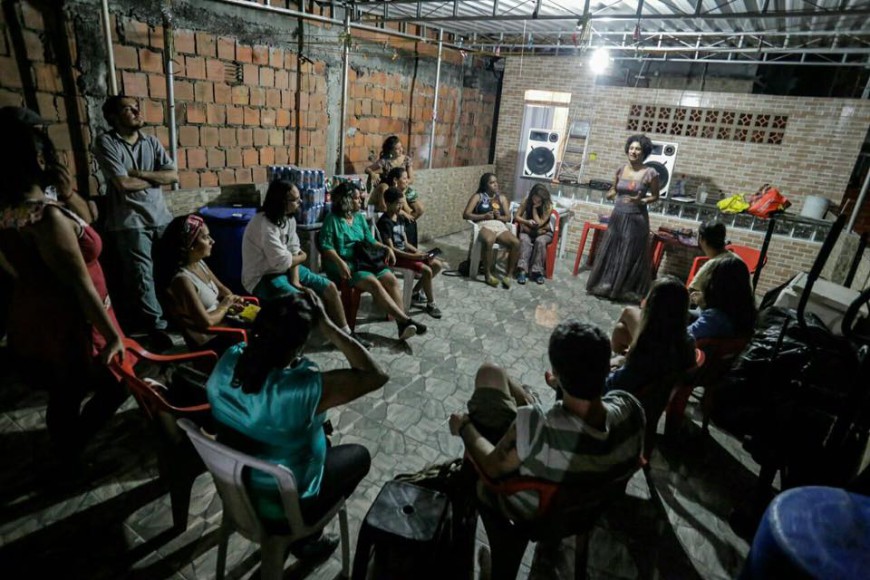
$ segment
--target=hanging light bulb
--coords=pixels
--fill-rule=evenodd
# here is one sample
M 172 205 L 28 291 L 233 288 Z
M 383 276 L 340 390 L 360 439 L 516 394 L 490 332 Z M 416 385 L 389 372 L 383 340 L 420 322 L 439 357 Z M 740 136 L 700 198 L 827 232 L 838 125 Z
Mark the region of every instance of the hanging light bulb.
M 598 48 L 593 53 L 590 59 L 590 67 L 593 73 L 597 75 L 606 71 L 610 63 L 610 54 L 608 49 L 604 48 Z

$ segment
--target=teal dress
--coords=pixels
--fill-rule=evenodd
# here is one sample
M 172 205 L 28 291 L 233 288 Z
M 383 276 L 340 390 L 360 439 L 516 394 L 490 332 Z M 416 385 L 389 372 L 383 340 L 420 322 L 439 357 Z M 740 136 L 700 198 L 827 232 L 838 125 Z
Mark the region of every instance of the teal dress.
M 245 394 L 241 387 L 233 387 L 232 380 L 237 362 L 246 345 L 242 343 L 229 348 L 218 362 L 207 383 L 207 392 L 213 415 L 218 424 L 218 438 L 221 439 L 221 427 L 228 427 L 249 439 L 253 447 L 243 450 L 260 459 L 281 465 L 289 469 L 295 477 L 300 499 L 315 497 L 319 493 L 327 449 L 327 444 L 322 425 L 326 417 L 325 413 L 316 413 L 322 394 L 322 379 L 320 369 L 310 360 L 302 358 L 291 368 L 272 370 L 259 393 Z M 248 472 L 247 481 L 256 511 L 264 520 L 287 521 L 275 480 L 264 472 Z
M 380 279 L 391 271 L 386 266 L 376 274 L 368 271 L 357 271 L 355 266 L 354 247 L 358 242 L 364 242 L 369 245 L 375 245 L 376 241 L 363 213 L 356 213 L 350 225 L 343 217 L 330 213 L 325 219 L 319 235 L 321 251 L 335 250 L 346 263 L 352 274 L 351 285 L 356 285 L 359 281 L 368 276 L 375 276 Z M 338 266 L 329 259 L 324 259 L 322 262 L 324 273 L 337 284 L 342 280 Z

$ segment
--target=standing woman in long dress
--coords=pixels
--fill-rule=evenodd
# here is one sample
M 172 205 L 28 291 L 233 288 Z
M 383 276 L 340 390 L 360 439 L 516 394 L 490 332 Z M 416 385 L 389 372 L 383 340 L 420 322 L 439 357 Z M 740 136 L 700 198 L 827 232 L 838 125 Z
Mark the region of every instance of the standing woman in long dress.
M 607 199 L 615 199 L 615 205 L 608 222 L 608 228 L 587 282 L 587 293 L 618 301 L 637 302 L 649 291 L 651 280 L 651 265 L 648 205 L 659 199 L 659 186 L 658 175 L 655 169 L 644 166 L 644 161 L 652 151 L 652 141 L 644 135 L 632 135 L 626 140 L 625 149 L 629 162 L 616 172 L 614 185 L 607 194 Z

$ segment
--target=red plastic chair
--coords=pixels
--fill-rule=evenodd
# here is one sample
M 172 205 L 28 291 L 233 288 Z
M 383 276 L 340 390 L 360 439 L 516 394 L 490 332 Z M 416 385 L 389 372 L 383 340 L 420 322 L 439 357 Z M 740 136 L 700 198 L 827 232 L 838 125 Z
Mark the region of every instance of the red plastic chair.
M 670 423 L 672 434 L 677 418 L 682 419 L 685 408 L 683 392 L 704 365 L 707 356 L 702 350 L 695 348 L 695 364 L 688 369 L 674 372 L 662 377 L 639 389 L 636 394 L 644 409 L 646 416 L 646 428 L 643 458 L 647 463 L 654 448 L 658 422 L 662 412 L 666 412 L 666 434 Z M 688 394 L 684 398 L 688 401 Z
M 357 288 L 350 285 L 348 281 L 343 279 L 338 285 L 343 309 L 349 327 L 353 332 L 356 326 L 356 322 L 362 291 Z
M 506 518 L 504 514 L 491 507 L 478 503 L 483 515 L 489 514 L 500 524 L 499 528 L 510 535 L 514 541 L 507 548 L 512 551 L 508 554 L 495 545 L 496 538 L 490 538 L 494 570 L 497 558 L 500 565 L 512 559 L 503 577 L 515 577 L 528 541 L 554 541 L 573 535 L 575 544 L 574 579 L 586 578 L 591 531 L 602 513 L 615 501 L 624 495 L 627 484 L 636 470 L 614 481 L 605 488 L 590 493 L 588 486 L 575 486 L 556 483 L 543 479 L 517 475 L 498 480 L 490 479 L 467 453 L 465 458 L 474 468 L 484 489 L 499 496 L 509 496 L 522 492 L 532 492 L 538 495 L 538 508 L 533 520 L 521 521 Z M 639 459 L 638 468 L 642 465 Z
M 557 209 L 553 207 L 550 222 L 553 238 L 547 247 L 547 252 L 545 262 L 545 277 L 552 280 L 559 246 L 559 240 L 561 233 L 560 229 L 561 217 Z M 519 237 L 520 227 L 515 221 L 515 226 L 517 234 Z
M 733 253 L 746 263 L 749 270 L 750 275 L 754 275 L 759 265 L 760 251 L 749 247 L 729 244 L 724 248 Z M 699 256 L 694 259 L 687 279 L 686 286 L 689 286 L 702 265 L 710 259 L 706 256 Z M 767 256 L 766 254 L 761 266 L 766 265 L 767 261 Z
M 172 384 L 165 389 L 140 377 L 133 367 L 132 359 L 138 358 L 139 362 L 148 361 L 159 365 L 192 361 L 202 363 L 200 371 L 210 371 L 217 360 L 217 355 L 211 351 L 205 351 L 172 355 L 160 355 L 148 352 L 133 339 L 125 338 L 124 345 L 128 355 L 122 365 L 116 358 L 110 364 L 110 368 L 120 376 L 125 385 L 134 397 L 148 420 L 157 440 L 158 467 L 160 478 L 169 489 L 172 511 L 173 527 L 180 530 L 186 530 L 192 483 L 205 468 L 189 441 L 177 427 L 176 422 L 178 418 L 186 417 L 200 424 L 210 424 L 211 418 L 210 408 L 204 389 L 199 400 L 180 402 L 173 397 Z M 136 357 L 132 357 L 129 353 L 135 353 Z
M 587 221 L 584 224 L 574 263 L 573 275 L 577 276 L 579 271 L 581 259 L 589 231 L 593 230 L 593 237 L 592 244 L 589 255 L 587 258 L 587 266 L 591 266 L 593 262 L 598 241 L 600 234 L 608 229 L 608 224 L 604 223 L 598 223 Z
M 707 353 L 708 363 L 696 382 L 697 386 L 704 386 L 704 392 L 701 402 L 701 406 L 703 419 L 702 428 L 705 432 L 709 432 L 709 422 L 715 399 L 715 395 L 733 364 L 742 351 L 746 348 L 752 337 L 746 337 L 703 339 L 697 340 L 697 346 Z

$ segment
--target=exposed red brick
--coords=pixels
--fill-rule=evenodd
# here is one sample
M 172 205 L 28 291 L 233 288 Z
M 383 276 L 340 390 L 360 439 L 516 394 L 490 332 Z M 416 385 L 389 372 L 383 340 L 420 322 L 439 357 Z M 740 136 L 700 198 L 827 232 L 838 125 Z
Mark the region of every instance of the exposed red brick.
M 269 144 L 273 146 L 279 146 L 284 144 L 284 132 L 280 129 L 273 129 L 269 131 Z
M 194 189 L 200 186 L 199 174 L 194 171 L 179 171 L 179 184 L 182 189 Z
M 268 177 L 267 170 L 263 167 L 252 167 L 252 175 L 251 179 L 253 183 L 266 183 Z
M 148 99 L 143 99 L 140 105 L 142 108 L 142 114 L 146 123 L 158 124 L 162 125 L 164 122 L 164 110 L 163 101 L 159 101 Z
M 219 180 L 217 172 L 211 171 L 205 171 L 200 174 L 201 187 L 215 187 L 219 185 Z
M 289 89 L 289 73 L 285 70 L 280 69 L 275 72 L 275 79 L 274 84 L 275 88 L 280 89 Z
M 178 134 L 179 144 L 183 147 L 195 147 L 199 145 L 199 131 L 197 127 L 184 125 L 178 128 Z
M 248 45 L 240 44 L 237 41 L 236 46 L 236 61 L 242 63 L 252 63 L 253 59 L 253 54 L 252 47 Z
M 219 59 L 230 61 L 235 60 L 235 48 L 236 44 L 234 39 L 222 36 L 217 39 L 217 55 Z
M 271 88 L 266 90 L 266 96 L 265 103 L 267 107 L 276 108 L 276 109 L 281 107 L 281 95 L 280 90 Z
M 219 143 L 219 131 L 217 127 L 202 127 L 200 130 L 200 144 L 205 147 L 217 147 Z
M 156 73 L 164 73 L 162 53 L 144 48 L 138 50 L 139 56 L 140 67 L 142 71 Z
M 185 58 L 185 71 L 184 76 L 195 79 L 206 80 L 205 58 L 199 57 L 189 56 Z
M 276 47 L 270 47 L 269 52 L 269 65 L 274 68 L 278 69 L 283 68 L 284 64 L 285 55 L 284 54 L 284 49 Z
M 260 165 L 270 165 L 274 164 L 275 160 L 275 150 L 271 147 L 264 147 L 259 150 L 260 156 Z
M 216 56 L 216 40 L 214 35 L 203 32 L 195 32 L 196 50 L 197 54 L 201 56 L 214 57 Z
M 134 47 L 119 45 L 115 44 L 113 48 L 116 69 L 122 69 L 137 70 L 139 67 L 138 55 L 137 51 Z
M 227 124 L 232 125 L 242 125 L 244 122 L 244 115 L 242 107 L 227 106 Z
M 249 87 L 250 99 L 250 105 L 259 107 L 265 105 L 265 89 L 258 87 Z
M 124 94 L 134 97 L 148 97 L 147 77 L 146 74 L 126 71 L 121 72 L 122 85 Z
M 209 148 L 207 151 L 208 167 L 214 169 L 221 168 L 226 166 L 226 157 L 224 151 L 214 148 Z
M 28 60 L 41 62 L 45 60 L 45 49 L 42 41 L 38 33 L 30 30 L 23 30 L 22 35 L 24 39 L 25 49 Z
M 145 23 L 134 20 L 123 19 L 122 28 L 122 35 L 125 42 L 129 44 L 144 46 L 149 46 L 149 26 Z
M 236 135 L 236 130 L 231 128 L 221 127 L 219 130 L 219 145 L 222 147 L 233 147 L 237 144 Z
M 245 105 L 249 104 L 249 87 L 238 85 L 231 88 L 232 99 L 232 103 L 238 105 Z
M 244 64 L 242 68 L 242 73 L 243 84 L 251 86 L 256 86 L 259 82 L 259 66 L 252 64 Z
M 254 64 L 261 65 L 267 65 L 269 62 L 269 47 L 262 45 L 255 45 L 253 48 L 252 61 Z
M 188 103 L 186 106 L 186 117 L 187 123 L 196 124 L 202 124 L 206 122 L 206 112 L 204 104 L 194 103 Z
M 252 129 L 237 129 L 237 141 L 240 146 L 249 146 L 253 145 L 253 133 Z
M 194 101 L 194 90 L 193 83 L 189 81 L 176 80 L 174 86 L 175 98 L 179 101 Z
M 205 103 L 210 103 L 214 101 L 213 83 L 208 82 L 196 82 L 194 85 L 194 97 L 195 101 Z
M 228 185 L 232 185 L 236 183 L 235 174 L 234 170 L 226 169 L 218 172 L 218 181 L 220 186 Z
M 259 73 L 259 85 L 266 87 L 274 87 L 274 76 L 275 72 L 274 69 L 267 67 L 261 67 Z
M 280 127 L 285 127 L 289 126 L 290 122 L 290 111 L 283 109 L 278 109 L 276 115 L 276 125 Z
M 236 169 L 236 179 L 237 183 L 253 183 L 252 173 L 250 168 L 246 168 L 242 169 Z
M 257 150 L 253 148 L 247 148 L 249 149 L 244 149 L 242 154 L 243 160 L 243 165 L 246 167 L 257 165 L 259 162 L 259 156 Z
M 65 124 L 48 125 L 48 134 L 57 149 L 62 150 L 72 150 L 72 145 L 70 135 L 70 127 Z
M 165 46 L 165 39 L 164 28 L 161 26 L 157 26 L 149 30 L 149 43 L 152 48 L 159 50 L 163 50 Z
M 220 82 L 214 84 L 214 99 L 216 103 L 221 104 L 228 104 L 232 103 L 232 94 L 230 86 Z
M 25 1 L 18 4 L 20 5 L 25 27 L 30 29 L 42 31 L 45 30 L 44 20 L 40 11 Z
M 269 140 L 269 132 L 266 130 L 258 127 L 253 129 L 253 145 L 256 147 L 260 147 L 268 144 Z
M 187 149 L 187 159 L 188 167 L 192 169 L 199 169 L 207 167 L 207 158 L 205 149 L 199 148 Z
M 166 99 L 166 87 L 165 76 L 156 74 L 148 74 L 148 86 L 149 96 L 153 98 Z
M 16 62 L 14 58 L 0 57 L 0 84 L 5 88 L 22 88 L 22 82 Z
M 196 52 L 194 32 L 186 30 L 175 30 L 174 41 L 175 51 L 179 53 L 188 54 L 195 54 Z
M 226 150 L 226 165 L 229 167 L 242 167 L 242 149 L 238 148 L 231 148 Z
M 223 62 L 217 59 L 207 58 L 206 61 L 206 75 L 209 80 L 219 82 L 225 82 L 226 70 Z
M 275 109 L 263 109 L 261 112 L 261 123 L 264 127 L 268 127 L 275 126 L 276 122 L 276 113 Z
M 211 103 L 207 105 L 207 122 L 211 125 L 224 125 L 226 122 L 226 107 L 223 105 L 216 105 Z

